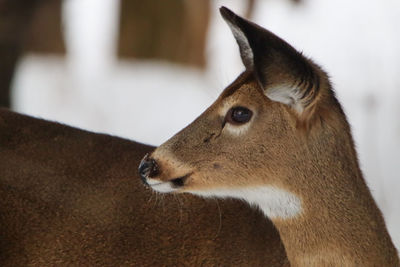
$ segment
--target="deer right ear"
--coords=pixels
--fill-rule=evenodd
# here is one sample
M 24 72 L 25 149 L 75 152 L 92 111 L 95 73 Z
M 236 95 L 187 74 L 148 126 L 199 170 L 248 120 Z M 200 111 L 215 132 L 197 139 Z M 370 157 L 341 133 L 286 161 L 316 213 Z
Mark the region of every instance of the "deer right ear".
M 309 106 L 314 102 L 319 91 L 320 78 L 319 76 L 322 71 L 314 64 L 286 42 L 271 32 L 235 14 L 225 7 L 221 7 L 220 10 L 222 16 L 229 26 L 239 46 L 241 58 L 247 70 L 253 71 L 266 96 L 272 100 L 283 103 L 292 107 L 300 114 Z

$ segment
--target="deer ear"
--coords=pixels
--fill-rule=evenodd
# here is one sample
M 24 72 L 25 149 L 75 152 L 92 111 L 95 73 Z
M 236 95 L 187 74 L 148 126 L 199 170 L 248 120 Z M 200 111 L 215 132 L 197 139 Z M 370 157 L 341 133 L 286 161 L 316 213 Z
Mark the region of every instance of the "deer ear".
M 283 103 L 293 107 L 299 114 L 315 100 L 319 89 L 319 78 L 318 73 L 321 73 L 320 69 L 313 63 L 298 52 L 289 44 L 271 32 L 237 15 L 225 7 L 220 7 L 220 13 L 229 26 L 239 46 L 241 58 L 247 70 L 253 71 L 259 83 L 262 87 L 265 93 L 271 100 Z

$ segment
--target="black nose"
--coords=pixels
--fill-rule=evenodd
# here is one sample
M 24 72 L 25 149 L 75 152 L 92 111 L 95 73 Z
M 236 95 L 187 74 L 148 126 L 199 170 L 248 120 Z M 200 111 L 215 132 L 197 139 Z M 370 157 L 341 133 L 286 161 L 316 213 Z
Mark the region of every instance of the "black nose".
M 142 180 L 146 185 L 147 183 L 146 179 L 149 178 L 156 176 L 158 173 L 158 166 L 155 160 L 151 158 L 150 159 L 147 153 L 146 155 L 142 160 L 139 166 L 139 173 Z

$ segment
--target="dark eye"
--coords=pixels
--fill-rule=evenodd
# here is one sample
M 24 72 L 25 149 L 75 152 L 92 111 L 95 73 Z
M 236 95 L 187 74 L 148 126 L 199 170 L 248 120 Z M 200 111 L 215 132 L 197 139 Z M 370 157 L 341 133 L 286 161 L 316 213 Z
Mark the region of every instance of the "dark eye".
M 238 106 L 240 107 L 235 107 L 230 109 L 226 115 L 226 121 L 233 124 L 240 124 L 247 123 L 251 118 L 253 113 L 252 112 L 252 111 L 244 107 L 242 107 Z

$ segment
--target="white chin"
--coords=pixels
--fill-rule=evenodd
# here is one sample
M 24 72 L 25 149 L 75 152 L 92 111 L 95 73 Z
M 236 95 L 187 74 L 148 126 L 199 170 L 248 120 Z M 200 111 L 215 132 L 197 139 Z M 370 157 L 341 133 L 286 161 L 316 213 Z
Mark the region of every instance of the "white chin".
M 164 193 L 168 193 L 176 191 L 177 189 L 172 187 L 170 182 L 163 182 L 155 184 L 150 184 L 150 187 L 154 190 L 158 192 Z

